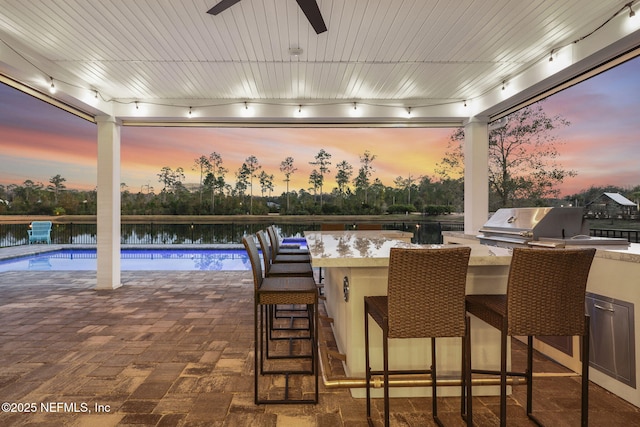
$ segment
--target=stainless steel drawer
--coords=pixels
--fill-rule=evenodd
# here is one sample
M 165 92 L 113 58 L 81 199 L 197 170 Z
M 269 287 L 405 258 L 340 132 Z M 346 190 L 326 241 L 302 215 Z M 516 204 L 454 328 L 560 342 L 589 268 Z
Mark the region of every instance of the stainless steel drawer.
M 634 307 L 632 303 L 589 293 L 586 296 L 586 309 L 591 318 L 590 351 L 589 357 L 590 366 L 634 388 L 636 387 L 635 357 Z

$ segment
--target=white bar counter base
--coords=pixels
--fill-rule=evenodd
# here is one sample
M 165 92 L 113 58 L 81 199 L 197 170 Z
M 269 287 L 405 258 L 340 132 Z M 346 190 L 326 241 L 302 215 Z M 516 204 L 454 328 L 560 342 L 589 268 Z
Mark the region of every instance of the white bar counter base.
M 389 253 L 392 247 L 435 247 L 439 245 L 416 245 L 410 243 L 411 233 L 388 231 L 327 231 L 323 232 L 305 232 L 314 268 L 322 267 L 324 279 L 325 304 L 328 315 L 334 319 L 333 326 L 334 335 L 340 352 L 346 355 L 345 370 L 347 377 L 365 377 L 364 326 L 364 296 L 386 295 L 387 289 Z M 506 280 L 511 257 L 507 249 L 490 247 L 476 243 L 468 245 L 472 248 L 467 283 L 467 293 L 506 293 Z M 499 331 L 472 317 L 472 362 L 474 368 L 499 370 L 500 358 L 499 348 L 500 336 Z M 429 369 L 430 364 L 430 339 L 425 339 L 390 340 L 390 369 L 399 368 Z M 441 338 L 437 340 L 438 378 L 460 378 L 461 360 L 461 338 Z M 375 322 L 370 322 L 370 337 L 372 368 L 377 369 L 382 366 L 382 332 Z M 429 387 L 397 387 L 390 390 L 391 397 L 431 396 Z M 474 386 L 474 395 L 498 395 L 498 386 Z M 444 396 L 459 395 L 460 387 L 442 387 L 437 391 Z M 353 397 L 365 397 L 365 389 L 350 389 Z M 373 389 L 372 397 L 382 397 L 382 389 Z
M 595 246 L 597 250 L 590 272 L 587 284 L 587 292 L 632 303 L 635 307 L 635 315 L 632 327 L 635 333 L 635 388 L 617 380 L 598 370 L 591 367 L 589 371 L 589 380 L 595 383 L 640 408 L 640 244 L 632 243 L 628 247 L 610 246 Z M 573 357 L 539 340 L 534 340 L 534 348 L 572 370 L 579 373 L 581 369 L 579 337 L 573 337 Z M 443 232 L 444 243 L 473 244 L 478 242 L 475 237 L 456 232 Z M 589 343 L 593 347 L 595 343 Z

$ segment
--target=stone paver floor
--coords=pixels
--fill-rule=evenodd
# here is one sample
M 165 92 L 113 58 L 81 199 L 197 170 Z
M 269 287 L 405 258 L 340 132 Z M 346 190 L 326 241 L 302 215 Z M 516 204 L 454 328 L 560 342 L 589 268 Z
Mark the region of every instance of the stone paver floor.
M 316 405 L 253 405 L 253 286 L 250 272 L 122 272 L 123 287 L 112 291 L 95 291 L 95 272 L 0 272 L 0 402 L 6 402 L 0 415 L 1 426 L 366 426 L 364 399 L 353 399 L 347 389 L 329 389 L 320 384 L 320 402 Z M 538 379 L 534 399 L 539 417 L 551 426 L 579 425 L 579 378 Z M 590 389 L 590 425 L 640 425 L 640 410 L 593 384 Z M 433 425 L 430 415 L 430 398 L 392 399 L 392 424 L 406 426 Z M 497 426 L 498 397 L 474 397 L 474 422 L 479 426 Z M 510 425 L 529 426 L 523 407 L 525 386 L 516 386 L 509 402 Z M 459 398 L 441 398 L 441 417 L 446 425 L 464 425 L 458 414 Z M 514 344 L 514 363 L 522 362 L 524 351 L 522 345 Z M 381 425 L 381 401 L 376 399 L 374 409 L 377 425 Z M 562 370 L 547 360 L 539 363 L 547 370 Z M 269 385 L 275 389 L 281 386 L 276 379 Z

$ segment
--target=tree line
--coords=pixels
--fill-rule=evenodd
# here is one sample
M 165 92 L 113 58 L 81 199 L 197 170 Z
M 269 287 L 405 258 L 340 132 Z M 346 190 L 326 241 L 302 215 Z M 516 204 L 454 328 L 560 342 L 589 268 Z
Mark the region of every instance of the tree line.
M 184 184 L 185 172 L 183 168 L 163 167 L 157 177 L 161 188 L 158 194 L 148 187 L 147 192 L 131 193 L 125 188 L 122 193 L 122 203 L 123 213 L 204 214 L 257 214 L 278 213 L 296 215 L 331 214 L 377 214 L 400 211 L 433 211 L 437 205 L 438 212 L 450 212 L 460 207 L 462 186 L 457 192 L 458 200 L 452 198 L 452 192 L 443 192 L 441 182 L 422 176 L 420 180 L 399 177 L 394 180 L 394 186 L 387 186 L 374 176 L 375 170 L 373 163 L 377 156 L 366 150 L 359 158 L 360 164 L 357 169 L 345 160 L 337 162 L 333 171 L 332 154 L 321 148 L 310 163 L 314 167 L 308 177 L 309 187 L 296 190 L 290 188 L 290 183 L 298 170 L 296 160 L 289 156 L 284 158 L 279 165 L 278 178 L 286 184 L 286 190 L 277 196 L 273 194 L 276 174 L 265 171 L 255 155 L 248 156 L 239 168 L 232 173 L 226 168 L 221 154 L 216 152 L 195 158 L 192 168 L 199 176 L 197 187 Z M 334 178 L 336 186 L 327 192 L 326 183 L 329 178 Z
M 464 129 L 458 128 L 450 134 L 448 150 L 431 175 L 397 176 L 390 186 L 375 176 L 375 154 L 367 150 L 360 157 L 357 167 L 344 160 L 334 162 L 332 154 L 321 148 L 309 163 L 313 168 L 308 178 L 309 188 L 290 189 L 291 178 L 298 172 L 297 161 L 292 157 L 284 157 L 277 172 L 264 170 L 256 155 L 249 155 L 239 168 L 232 172 L 225 166 L 222 155 L 216 152 L 196 158 L 190 168 L 199 175 L 198 185 L 185 184 L 185 169 L 164 166 L 156 176 L 159 192 L 149 184 L 133 192 L 124 182 L 121 186 L 122 214 L 212 215 L 257 214 L 277 213 L 296 215 L 331 214 L 372 214 L 418 212 L 426 214 L 439 214 L 463 211 L 464 161 L 463 151 Z M 544 111 L 541 102 L 522 109 L 492 124 L 489 130 L 489 166 L 490 210 L 506 207 L 545 206 L 569 203 L 583 206 L 606 191 L 620 193 L 633 200 L 640 198 L 640 186 L 630 189 L 608 186 L 594 186 L 580 193 L 559 199 L 559 187 L 566 178 L 576 176 L 578 172 L 564 168 L 558 160 L 560 142 L 553 131 L 571 124 L 560 116 L 549 117 Z M 0 214 L 96 214 L 96 191 L 67 190 L 62 175 L 55 175 L 46 185 L 28 180 L 21 185 L 0 185 Z M 276 176 L 286 184 L 286 190 L 277 196 L 273 194 Z M 336 187 L 327 189 L 326 183 L 332 177 Z
M 286 190 L 277 196 L 273 194 L 276 175 L 265 171 L 256 156 L 250 155 L 233 174 L 225 167 L 221 153 L 215 152 L 195 158 L 192 167 L 199 177 L 197 186 L 185 184 L 185 168 L 163 166 L 157 175 L 158 190 L 150 184 L 142 186 L 138 191 L 132 191 L 125 183 L 121 184 L 121 214 L 209 215 L 258 214 L 276 213 L 296 215 L 335 214 L 377 214 L 416 211 L 431 214 L 448 213 L 462 209 L 462 180 L 447 179 L 441 180 L 426 176 L 397 177 L 391 186 L 385 185 L 375 174 L 374 162 L 377 156 L 367 150 L 361 155 L 358 169 L 344 160 L 338 162 L 332 171 L 332 155 L 321 148 L 310 164 L 315 166 L 308 177 L 309 188 L 290 189 L 290 182 L 298 170 L 295 159 L 289 156 L 280 161 L 278 178 L 286 184 Z M 82 214 L 96 214 L 96 190 L 87 191 L 71 190 L 64 185 L 66 179 L 57 175 L 52 177 L 48 186 L 28 180 L 21 185 L 0 186 L 0 214 L 39 214 L 43 215 Z M 337 185 L 327 191 L 326 182 L 331 176 Z M 231 174 L 235 180 L 228 180 Z

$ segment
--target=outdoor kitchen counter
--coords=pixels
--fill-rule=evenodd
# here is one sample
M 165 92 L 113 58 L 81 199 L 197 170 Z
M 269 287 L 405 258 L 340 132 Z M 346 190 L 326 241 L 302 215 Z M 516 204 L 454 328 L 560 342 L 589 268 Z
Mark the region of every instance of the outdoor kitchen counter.
M 404 233 L 379 231 L 336 231 L 314 232 L 309 231 L 304 233 L 311 255 L 313 267 L 322 268 L 326 309 L 329 317 L 333 318 L 333 329 L 339 351 L 346 355 L 345 370 L 348 377 L 364 377 L 365 370 L 364 335 L 364 296 L 386 295 L 387 289 L 389 255 L 391 247 L 437 247 L 443 245 L 421 245 L 411 244 Z M 475 243 L 468 245 L 472 248 L 467 283 L 467 293 L 504 293 L 511 256 L 508 249 L 486 246 Z M 472 319 L 473 360 L 474 368 L 498 370 L 500 361 L 499 350 L 499 331 L 476 319 Z M 390 360 L 398 366 L 424 369 L 430 363 L 424 356 L 430 354 L 429 340 L 422 339 L 394 340 L 390 343 Z M 461 363 L 460 338 L 443 338 L 438 341 L 438 370 L 443 375 L 459 375 Z M 381 365 L 381 329 L 372 325 L 371 334 L 372 366 Z M 431 394 L 428 389 L 403 387 L 390 390 L 392 396 L 422 396 Z M 474 393 L 481 395 L 497 394 L 497 387 L 474 387 Z M 444 395 L 459 395 L 459 387 L 444 387 L 438 392 Z M 364 397 L 364 389 L 351 389 L 354 397 Z M 381 395 L 382 390 L 374 390 L 374 396 Z
M 640 408 L 640 250 L 640 244 L 632 243 L 628 246 L 604 245 L 595 246 L 597 250 L 590 272 L 587 284 L 587 292 L 598 297 L 602 301 L 597 304 L 608 308 L 610 304 L 623 302 L 631 305 L 636 310 L 629 310 L 629 318 L 619 318 L 626 317 L 624 307 L 619 305 L 610 311 L 606 309 L 595 316 L 591 315 L 591 325 L 592 337 L 590 347 L 604 353 L 599 356 L 614 362 L 614 366 L 608 372 L 592 366 L 589 373 L 590 380 Z M 573 337 L 573 354 L 569 355 L 539 340 L 534 340 L 534 347 L 550 357 L 575 371 L 580 372 L 579 338 Z M 473 236 L 452 232 L 442 232 L 445 243 L 471 245 L 479 241 Z M 635 386 L 620 381 L 620 377 L 630 379 Z M 624 331 L 616 330 L 616 325 L 629 325 Z M 600 332 L 613 330 L 612 335 L 604 334 L 600 336 Z M 614 378 L 611 371 L 619 378 Z
M 409 243 L 413 233 L 395 231 L 309 231 L 304 233 L 311 254 L 313 267 L 371 267 L 388 266 L 388 258 L 391 247 L 443 247 L 447 245 L 422 245 Z M 508 265 L 510 261 L 510 253 L 508 249 L 483 245 L 476 241 L 464 244 L 472 248 L 470 265 L 474 266 L 491 265 Z
M 597 250 L 595 257 L 627 262 L 640 263 L 640 243 L 631 243 L 628 245 L 596 245 L 590 246 L 586 244 L 580 245 L 569 245 L 565 247 L 595 247 Z M 443 231 L 442 233 L 445 244 L 461 244 L 469 246 L 480 243 L 475 235 L 464 234 L 459 232 L 449 231 Z
M 627 247 L 620 247 L 616 246 L 606 247 L 608 246 L 597 247 L 598 251 L 596 253 L 596 258 L 601 258 L 620 261 L 626 262 L 639 263 L 640 265 L 640 244 L 636 243 L 632 243 Z

